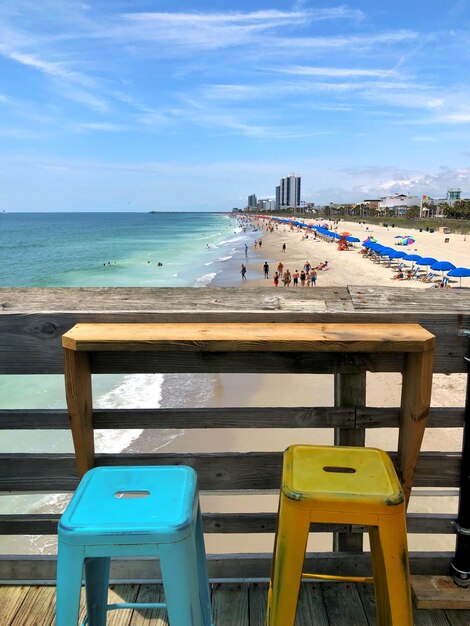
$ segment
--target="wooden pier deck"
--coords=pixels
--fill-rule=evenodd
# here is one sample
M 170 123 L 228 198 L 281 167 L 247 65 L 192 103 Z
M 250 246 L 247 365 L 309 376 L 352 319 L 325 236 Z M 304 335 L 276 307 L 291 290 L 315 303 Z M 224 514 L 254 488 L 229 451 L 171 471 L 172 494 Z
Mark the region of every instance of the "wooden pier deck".
M 300 597 L 295 626 L 376 626 L 374 593 L 371 585 L 342 583 L 303 584 Z M 261 583 L 251 583 L 227 584 L 212 585 L 213 618 L 215 626 L 264 626 L 267 584 Z M 0 591 L 0 626 L 53 626 L 55 622 L 55 588 L 50 586 L 1 586 Z M 108 613 L 108 626 L 169 626 L 164 609 L 150 610 L 140 610 L 124 609 Z M 470 622 L 470 610 L 419 610 L 414 608 L 414 626 L 468 626 Z M 109 602 L 162 602 L 162 594 L 160 585 L 131 584 L 113 586 L 110 591 Z M 85 613 L 81 610 L 81 620 Z

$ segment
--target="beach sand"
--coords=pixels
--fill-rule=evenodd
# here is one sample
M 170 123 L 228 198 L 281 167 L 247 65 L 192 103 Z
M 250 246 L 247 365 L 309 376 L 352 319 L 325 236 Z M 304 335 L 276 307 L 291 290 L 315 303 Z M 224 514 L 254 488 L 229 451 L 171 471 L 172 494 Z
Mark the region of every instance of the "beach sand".
M 272 285 L 272 277 L 279 261 L 283 263 L 285 269 L 290 268 L 291 275 L 296 269 L 300 272 L 307 260 L 315 267 L 321 262 L 328 261 L 329 270 L 318 272 L 317 286 L 375 285 L 417 288 L 429 288 L 429 284 L 416 280 L 406 281 L 390 280 L 394 272 L 383 263 L 377 264 L 357 253 L 362 249 L 361 243 L 356 243 L 349 251 L 338 251 L 336 242 L 328 242 L 313 238 L 313 233 L 309 234 L 309 239 L 304 238 L 304 229 L 299 232 L 290 230 L 287 225 L 280 224 L 278 230 L 272 233 L 262 230 L 262 248 L 251 248 L 248 260 L 247 285 Z M 337 233 L 348 232 L 362 241 L 369 236 L 374 237 L 379 243 L 407 253 L 449 261 L 457 267 L 470 266 L 470 235 L 421 232 L 411 229 L 403 229 L 355 223 L 341 220 L 338 225 Z M 250 280 L 250 269 L 261 271 L 265 260 L 270 264 L 269 284 L 265 279 Z M 397 246 L 397 235 L 412 235 L 415 239 L 415 243 L 407 246 Z M 461 280 L 457 278 L 450 282 L 451 286 L 458 287 Z M 470 287 L 470 278 L 462 280 L 462 287 Z M 307 220 L 307 223 L 321 224 L 325 221 Z M 265 220 L 254 220 L 261 229 Z M 287 251 L 282 253 L 282 246 L 285 242 Z M 440 278 L 442 272 L 436 272 L 436 279 Z

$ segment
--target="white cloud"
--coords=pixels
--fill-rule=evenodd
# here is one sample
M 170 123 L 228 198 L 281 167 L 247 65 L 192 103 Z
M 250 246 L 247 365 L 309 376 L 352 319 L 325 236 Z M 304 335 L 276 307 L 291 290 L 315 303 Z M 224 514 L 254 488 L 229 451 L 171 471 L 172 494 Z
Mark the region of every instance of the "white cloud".
M 275 70 L 276 71 L 285 74 L 301 76 L 317 76 L 337 78 L 349 77 L 352 78 L 357 77 L 388 78 L 398 76 L 397 72 L 393 70 L 377 69 L 340 68 L 324 67 L 294 66 L 283 68 Z

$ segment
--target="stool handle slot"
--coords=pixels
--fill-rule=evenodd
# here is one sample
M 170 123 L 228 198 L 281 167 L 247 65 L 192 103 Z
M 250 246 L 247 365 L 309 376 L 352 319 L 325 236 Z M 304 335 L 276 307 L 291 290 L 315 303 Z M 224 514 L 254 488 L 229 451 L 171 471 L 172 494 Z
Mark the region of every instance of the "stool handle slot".
M 132 490 L 128 491 L 118 491 L 113 495 L 117 498 L 120 499 L 143 498 L 149 497 L 151 494 L 151 492 L 146 490 Z
M 325 466 L 324 468 L 323 466 L 323 471 L 327 472 L 336 473 L 350 473 L 348 474 L 356 473 L 356 469 L 349 467 L 329 466 Z

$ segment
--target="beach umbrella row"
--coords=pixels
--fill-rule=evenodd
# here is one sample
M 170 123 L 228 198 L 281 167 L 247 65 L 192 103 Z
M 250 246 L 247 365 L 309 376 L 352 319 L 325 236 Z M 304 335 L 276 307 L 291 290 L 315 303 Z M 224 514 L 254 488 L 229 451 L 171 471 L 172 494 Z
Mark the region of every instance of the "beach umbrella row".
M 461 286 L 461 277 L 470 277 L 470 269 L 462 267 L 456 268 L 455 265 L 448 261 L 438 261 L 432 257 L 422 257 L 416 254 L 409 254 L 400 252 L 372 241 L 369 239 L 363 242 L 363 247 L 373 250 L 377 254 L 381 256 L 387 256 L 390 258 L 401 258 L 405 261 L 411 261 L 413 266 L 416 262 L 416 265 L 427 266 L 432 270 L 444 272 L 447 272 L 447 276 L 460 278 L 460 288 Z

